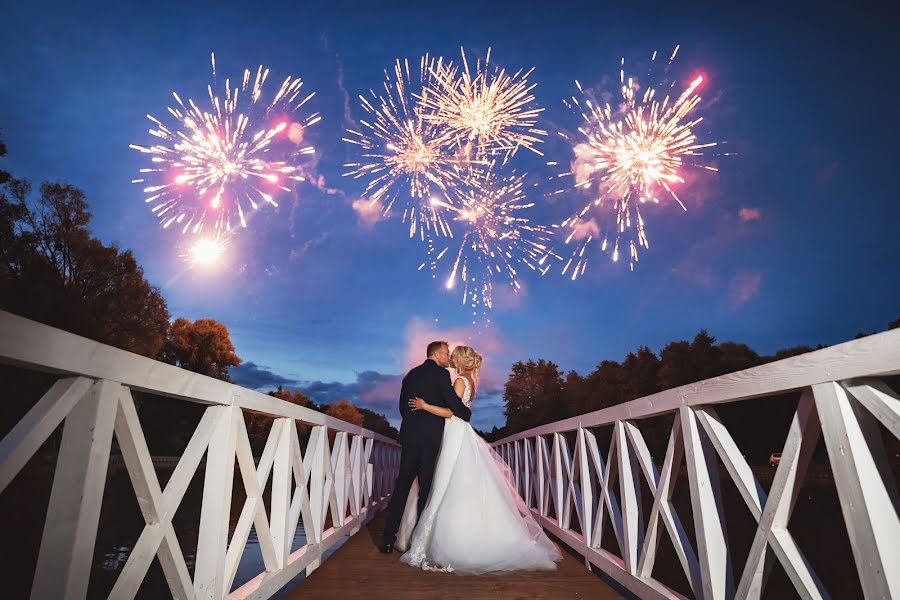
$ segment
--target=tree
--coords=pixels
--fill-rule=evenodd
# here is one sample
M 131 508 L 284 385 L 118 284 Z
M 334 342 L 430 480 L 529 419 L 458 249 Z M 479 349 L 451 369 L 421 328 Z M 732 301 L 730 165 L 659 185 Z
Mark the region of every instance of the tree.
M 637 399 L 655 393 L 659 391 L 659 379 L 660 359 L 646 346 L 640 346 L 636 353 L 629 353 L 622 365 L 622 383 L 624 387 L 624 395 L 626 400 Z
M 185 318 L 177 318 L 169 327 L 164 344 L 159 356 L 160 360 L 185 369 L 226 381 L 231 381 L 228 372 L 229 367 L 239 365 L 242 361 L 236 354 L 226 325 L 212 319 L 199 319 L 193 323 Z
M 763 360 L 758 354 L 746 345 L 733 342 L 723 342 L 718 345 L 720 353 L 720 362 L 717 374 L 726 374 L 750 368 L 762 364 Z
M 777 350 L 770 360 L 775 361 L 811 352 L 814 350 L 811 346 L 801 345 Z
M 618 362 L 611 360 L 603 360 L 587 378 L 587 383 L 590 390 L 590 410 L 597 410 L 617 405 L 625 401 L 622 366 Z
M 562 384 L 562 402 L 565 417 L 573 416 L 590 412 L 592 408 L 590 395 L 591 391 L 585 378 L 573 370 L 568 372 Z
M 563 416 L 562 391 L 562 379 L 557 364 L 541 359 L 536 362 L 530 359 L 527 363 L 517 362 L 512 366 L 512 372 L 505 385 L 503 398 L 505 403 L 504 413 L 507 420 L 507 426 L 512 433 L 530 428 L 536 425 L 557 420 Z
M 31 202 L 31 186 L 27 181 L 13 178 L 3 172 L 0 187 L 0 308 L 40 322 L 146 356 L 155 356 L 161 347 L 169 319 L 166 303 L 157 289 L 149 284 L 130 250 L 122 251 L 115 245 L 107 246 L 91 235 L 89 227 L 91 216 L 83 190 L 65 183 L 45 183 L 41 185 L 38 200 Z
M 671 342 L 664 347 L 660 355 L 659 380 L 660 389 L 669 389 L 713 377 L 719 373 L 722 352 L 715 344 L 715 338 L 709 335 L 706 330 L 701 330 L 690 343 L 685 341 Z
M 304 393 L 299 390 L 292 391 L 279 386 L 277 390 L 268 393 L 269 395 L 307 408 L 315 408 L 312 402 Z
M 338 402 L 334 402 L 329 405 L 325 412 L 327 415 L 358 426 L 363 426 L 364 418 L 362 413 L 352 404 L 347 399 L 343 399 Z

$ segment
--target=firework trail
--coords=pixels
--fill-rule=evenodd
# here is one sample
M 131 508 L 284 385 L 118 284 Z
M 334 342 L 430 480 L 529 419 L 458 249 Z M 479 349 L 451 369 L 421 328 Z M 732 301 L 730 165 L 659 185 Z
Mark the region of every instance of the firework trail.
M 527 81 L 534 69 L 526 71 L 521 69 L 510 75 L 503 69 L 490 64 L 491 52 L 489 48 L 483 63 L 480 58 L 476 61 L 474 73 L 470 68 L 465 52 L 461 49 L 463 67 L 461 72 L 455 67 L 432 70 L 428 87 L 431 93 L 422 96 L 422 104 L 427 110 L 423 117 L 436 125 L 444 126 L 456 140 L 456 144 L 466 156 L 502 155 L 505 161 L 522 147 L 542 155 L 536 146 L 546 135 L 546 131 L 536 127 L 538 116 L 544 110 L 534 106 L 533 90 L 537 84 Z
M 623 57 L 620 70 L 619 104 L 600 103 L 576 81 L 580 96 L 573 96 L 568 106 L 581 114 L 583 121 L 574 140 L 565 133 L 559 134 L 574 144 L 575 159 L 572 170 L 565 174 L 576 178 L 575 188 L 585 190 L 592 198 L 582 209 L 559 225 L 565 232 L 565 243 L 574 245 L 572 256 L 564 265 L 563 272 L 574 279 L 584 273 L 587 263 L 586 250 L 591 242 L 601 236 L 599 220 L 603 225 L 601 249 L 606 252 L 612 244 L 612 261 L 618 261 L 622 253 L 627 253 L 630 269 L 639 260 L 638 248 L 650 248 L 640 205 L 672 200 L 686 210 L 674 187 L 685 182 L 682 172 L 686 166 L 716 171 L 715 167 L 701 163 L 704 151 L 718 144 L 714 142 L 701 143 L 693 130 L 703 119 L 695 114 L 701 99 L 697 92 L 704 79 L 698 75 L 680 94 L 663 96 L 650 86 L 643 90 L 633 77 L 626 77 Z M 677 46 L 665 66 L 670 66 L 678 51 Z M 673 79 L 668 86 L 673 89 L 676 83 Z M 654 51 L 651 63 L 658 57 Z
M 428 240 L 428 259 L 419 268 L 430 266 L 433 272 L 445 271 L 444 286 L 448 289 L 462 288 L 462 303 L 471 306 L 475 313 L 492 308 L 492 290 L 495 282 L 502 282 L 517 290 L 521 289 L 520 276 L 524 268 L 544 273 L 550 268 L 548 259 L 553 256 L 549 248 L 551 233 L 548 228 L 530 222 L 526 213 L 535 204 L 526 200 L 523 185 L 524 175 L 498 176 L 492 166 L 476 172 L 453 204 L 434 200 L 434 203 L 454 215 L 454 230 L 459 233 L 452 239 Z
M 265 85 L 270 71 L 260 65 L 254 76 L 249 69 L 244 71 L 240 86 L 233 86 L 229 79 L 225 79 L 224 96 L 216 96 L 211 85 L 207 86 L 210 107 L 202 110 L 191 98 L 185 103 L 174 91 L 175 106 L 167 108 L 174 124 L 168 125 L 148 114 L 155 127 L 148 132 L 161 141 L 150 146 L 131 144 L 132 148 L 150 156 L 152 166 L 140 170 L 140 177 L 132 181 L 144 186 L 145 199 L 164 228 L 175 225 L 184 233 L 200 234 L 209 225 L 218 233 L 230 231 L 237 226 L 246 227 L 248 214 L 265 205 L 277 206 L 274 196 L 278 191 L 290 191 L 290 183 L 304 180 L 300 164 L 301 157 L 313 154 L 313 147 L 302 144 L 307 128 L 320 120 L 318 114 L 300 117 L 295 114 L 313 97 L 313 93 L 303 95 L 303 81 L 288 75 L 268 100 Z M 216 75 L 215 54 L 211 58 L 214 83 Z
M 456 191 L 465 166 L 450 146 L 451 136 L 448 129 L 424 117 L 421 103 L 426 102 L 430 94 L 427 84 L 434 73 L 438 75 L 451 68 L 441 59 L 430 58 L 426 55 L 421 59 L 418 76 L 413 78 L 408 61 L 396 61 L 392 74 L 386 71 L 381 96 L 372 90 L 369 97 L 360 95 L 361 105 L 369 117 L 360 121 L 360 130 L 348 130 L 348 136 L 343 140 L 362 148 L 362 161 L 347 164 L 346 176 L 367 180 L 364 196 L 371 206 L 379 205 L 385 216 L 390 216 L 395 208 L 402 213 L 403 222 L 409 222 L 409 237 L 417 235 L 424 240 L 426 235 L 449 236 L 450 230 L 443 211 L 431 204 L 431 194 L 438 192 L 443 196 Z

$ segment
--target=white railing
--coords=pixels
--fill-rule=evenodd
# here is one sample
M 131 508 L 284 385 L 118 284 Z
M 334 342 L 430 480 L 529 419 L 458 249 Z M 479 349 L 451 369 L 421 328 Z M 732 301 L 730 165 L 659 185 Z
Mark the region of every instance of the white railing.
M 371 431 L 282 400 L 142 357 L 0 311 L 0 363 L 60 375 L 55 384 L 0 442 L 0 493 L 61 423 L 64 427 L 32 589 L 31 598 L 82 598 L 86 595 L 113 435 L 117 440 L 146 524 L 108 598 L 133 598 L 157 555 L 174 599 L 267 598 L 304 570 L 308 574 L 320 564 L 324 552 L 347 534 L 352 535 L 387 502 L 399 463 L 399 446 L 392 440 Z M 208 406 L 164 489 L 160 485 L 130 391 L 141 391 Z M 205 454 L 205 462 L 199 536 L 193 578 L 189 572 L 171 520 Z M 234 591 L 230 592 L 251 528 L 255 527 L 266 570 Z M 243 416 L 244 410 L 275 417 L 260 460 L 254 461 Z M 236 462 L 247 497 L 230 540 L 228 530 Z M 302 453 L 296 423 L 311 425 L 308 447 Z M 291 548 L 300 521 L 308 543 L 294 552 Z M 270 509 L 267 514 L 262 494 L 272 478 Z
M 605 409 L 542 426 L 506 438 L 493 445 L 511 468 L 521 494 L 544 527 L 598 568 L 642 598 L 679 598 L 683 596 L 651 577 L 663 526 L 668 533 L 694 597 L 703 599 L 762 598 L 771 564 L 764 559 L 771 547 L 801 598 L 830 598 L 829 594 L 795 542 L 787 526 L 820 432 L 824 439 L 862 590 L 867 599 L 900 598 L 900 501 L 878 423 L 900 439 L 900 397 L 878 378 L 900 373 L 900 330 L 896 330 L 662 392 Z M 791 392 L 802 392 L 770 490 L 766 493 L 716 412 L 713 405 Z M 729 552 L 716 456 L 720 459 L 758 524 L 743 572 L 735 573 Z M 667 413 L 675 416 L 661 469 L 657 466 L 635 421 Z M 687 464 L 692 513 L 698 548 L 693 548 L 673 506 L 671 493 L 683 459 Z M 591 428 L 613 426 L 610 448 L 604 455 Z M 606 524 L 612 528 L 620 553 L 615 555 L 600 546 Z M 652 510 L 646 520 L 641 501 L 641 473 L 653 495 Z M 618 500 L 612 480 L 618 475 Z M 574 436 L 574 452 L 566 439 Z M 573 530 L 573 513 L 579 530 Z

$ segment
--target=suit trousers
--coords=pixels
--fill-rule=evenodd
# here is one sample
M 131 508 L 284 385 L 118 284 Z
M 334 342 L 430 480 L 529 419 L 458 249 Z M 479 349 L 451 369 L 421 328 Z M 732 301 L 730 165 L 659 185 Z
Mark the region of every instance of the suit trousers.
M 440 449 L 440 442 L 436 445 L 427 447 L 408 444 L 402 445 L 399 470 L 395 485 L 389 501 L 386 525 L 383 535 L 383 543 L 394 544 L 413 481 L 418 477 L 419 491 L 417 506 L 418 514 L 422 513 L 427 502 Z

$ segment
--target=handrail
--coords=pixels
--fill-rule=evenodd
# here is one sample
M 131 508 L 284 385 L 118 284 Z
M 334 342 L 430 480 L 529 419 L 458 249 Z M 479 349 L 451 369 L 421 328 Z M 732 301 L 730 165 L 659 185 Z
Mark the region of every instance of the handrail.
M 880 379 L 900 374 L 900 333 L 898 329 L 657 393 L 615 406 L 515 433 L 492 445 L 512 470 L 517 488 L 541 525 L 639 597 L 675 599 L 684 597 L 652 577 L 661 530 L 668 532 L 691 590 L 696 598 L 759 598 L 767 582 L 766 552 L 771 547 L 801 598 L 829 598 L 828 592 L 786 528 L 818 439 L 823 436 L 863 592 L 867 599 L 900 598 L 900 501 L 878 423 L 900 440 L 900 396 Z M 769 492 L 764 489 L 715 410 L 714 405 L 798 391 L 800 398 Z M 718 464 L 720 460 L 757 522 L 757 533 L 742 572 L 735 572 L 728 545 Z M 636 422 L 655 416 L 675 413 L 664 460 L 652 456 Z M 686 462 L 697 549 L 692 546 L 671 500 L 682 462 Z M 611 445 L 604 455 L 592 429 L 612 425 Z M 611 527 L 618 545 L 618 555 L 601 547 L 603 527 Z M 641 500 L 641 476 L 654 497 L 649 519 L 644 513 Z M 618 478 L 618 498 L 612 482 Z
M 317 569 L 327 549 L 360 529 L 388 501 L 399 464 L 399 445 L 394 440 L 364 428 L 252 390 L 184 370 L 0 311 L 0 363 L 60 375 L 59 379 L 0 442 L 0 489 L 1 493 L 60 424 L 65 423 L 31 594 L 31 598 L 85 598 L 112 444 L 115 436 L 146 524 L 108 598 L 134 598 L 154 558 L 158 557 L 174 599 L 268 598 L 296 576 Z M 135 406 L 132 389 L 205 405 L 203 415 L 164 488 L 159 482 Z M 205 457 L 204 480 L 194 576 L 189 573 L 171 520 Z M 252 527 L 256 531 L 266 570 L 237 589 L 231 588 Z M 254 458 L 242 411 L 246 410 L 275 417 L 260 459 Z M 236 468 L 247 496 L 236 525 L 229 538 L 229 521 Z M 306 450 L 301 448 L 297 423 L 311 424 Z M 291 548 L 298 526 L 302 524 L 308 542 L 297 550 Z M 267 512 L 263 496 L 271 478 L 270 508 Z
M 0 363 L 22 366 L 34 370 L 59 374 L 79 375 L 118 382 L 132 389 L 187 401 L 218 405 L 236 405 L 249 410 L 275 416 L 292 418 L 303 422 L 357 435 L 366 435 L 387 444 L 396 442 L 385 436 L 298 405 L 227 382 L 196 373 L 113 347 L 0 310 Z
M 675 411 L 682 406 L 717 404 L 773 395 L 797 390 L 821 383 L 864 377 L 882 377 L 900 374 L 900 328 L 873 335 L 743 370 L 666 390 L 610 407 L 540 426 L 508 436 L 494 443 L 498 445 L 537 435 L 542 435 L 558 431 L 570 431 L 578 428 L 607 425 L 621 419 L 640 419 Z

